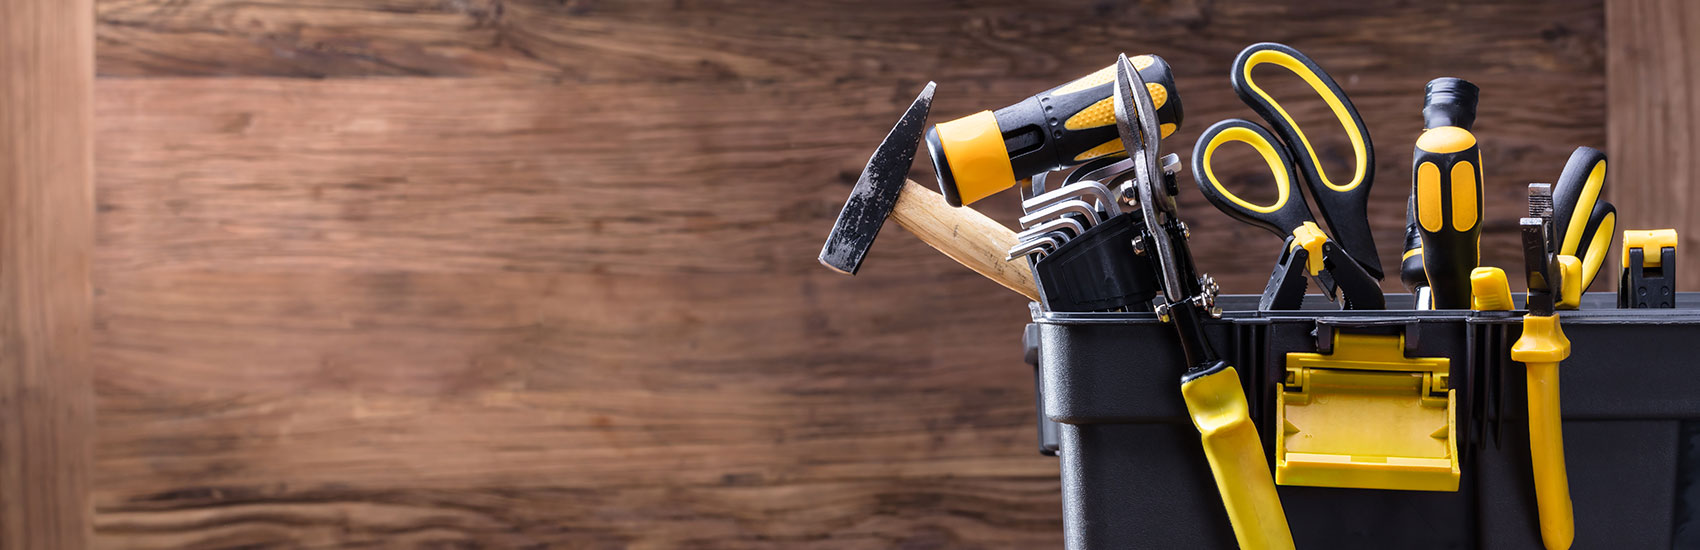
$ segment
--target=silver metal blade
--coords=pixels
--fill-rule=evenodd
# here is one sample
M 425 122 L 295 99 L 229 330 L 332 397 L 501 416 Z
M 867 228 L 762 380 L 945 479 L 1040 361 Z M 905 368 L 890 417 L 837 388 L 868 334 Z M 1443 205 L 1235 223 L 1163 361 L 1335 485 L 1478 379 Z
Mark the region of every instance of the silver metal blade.
M 1163 192 L 1161 199 L 1158 191 L 1162 184 L 1158 157 L 1159 135 L 1155 109 L 1144 81 L 1124 53 L 1118 57 L 1113 100 L 1116 123 L 1121 140 L 1134 165 L 1135 175 L 1133 183 L 1143 216 L 1163 277 L 1165 297 L 1170 303 L 1187 299 L 1174 258 L 1174 248 L 1163 223 L 1163 214 L 1174 215 L 1173 199 Z

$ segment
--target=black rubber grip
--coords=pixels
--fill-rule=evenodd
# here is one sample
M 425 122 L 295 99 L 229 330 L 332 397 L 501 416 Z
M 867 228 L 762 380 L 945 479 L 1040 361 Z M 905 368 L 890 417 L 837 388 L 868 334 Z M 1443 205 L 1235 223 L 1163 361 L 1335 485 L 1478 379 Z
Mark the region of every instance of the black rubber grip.
M 1434 309 L 1469 309 L 1471 305 L 1470 273 L 1478 266 L 1483 197 L 1479 146 L 1469 130 L 1473 123 L 1478 90 L 1474 85 L 1457 78 L 1441 78 L 1430 82 L 1426 90 L 1424 110 L 1425 130 L 1414 149 L 1413 170 L 1413 189 L 1423 253 L 1423 265 Z
M 1400 267 L 1400 279 L 1406 289 L 1414 295 L 1419 288 L 1429 286 L 1424 272 L 1421 233 L 1417 228 L 1414 198 L 1408 202 L 1407 215 L 1407 225 L 1405 231 L 1402 261 Z
M 1015 179 L 1020 180 L 1042 173 L 1123 151 L 1114 120 L 1113 100 L 1114 70 L 1113 66 L 1056 87 L 994 112 L 1010 157 Z M 1170 65 L 1159 56 L 1150 55 L 1151 63 L 1138 72 L 1148 84 L 1154 83 L 1162 87 L 1164 96 L 1156 111 L 1160 124 L 1178 129 L 1183 117 L 1181 103 Z

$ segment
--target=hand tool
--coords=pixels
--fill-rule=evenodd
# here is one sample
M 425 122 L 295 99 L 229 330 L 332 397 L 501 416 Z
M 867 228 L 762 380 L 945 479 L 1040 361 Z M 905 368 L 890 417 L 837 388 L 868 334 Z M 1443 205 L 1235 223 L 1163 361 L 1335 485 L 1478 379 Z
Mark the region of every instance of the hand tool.
M 1024 215 L 1018 221 L 1024 229 L 1061 215 L 1070 214 L 1077 215 L 1084 219 L 1088 227 L 1101 223 L 1102 217 L 1096 208 L 1083 200 L 1077 199 L 1065 199 L 1046 205 L 1037 211 Z
M 1222 120 L 1205 131 L 1194 147 L 1193 173 L 1199 187 L 1212 206 L 1236 219 L 1263 228 L 1284 239 L 1283 251 L 1265 295 L 1261 309 L 1297 309 L 1304 293 L 1304 277 L 1298 273 L 1302 266 L 1318 283 L 1327 299 L 1334 301 L 1337 290 L 1344 290 L 1343 305 L 1349 309 L 1382 309 L 1386 302 L 1377 282 L 1383 276 L 1365 212 L 1368 194 L 1373 181 L 1373 152 L 1366 127 L 1347 96 L 1320 67 L 1296 50 L 1280 44 L 1262 43 L 1244 49 L 1235 60 L 1231 74 L 1235 92 L 1283 136 L 1279 140 L 1262 126 L 1244 119 Z M 1340 186 L 1325 177 L 1311 142 L 1279 103 L 1253 81 L 1250 70 L 1261 64 L 1274 64 L 1300 75 L 1331 105 L 1354 147 L 1358 169 L 1352 181 Z M 1227 189 L 1212 160 L 1222 145 L 1239 142 L 1252 146 L 1264 158 L 1274 178 L 1278 196 L 1272 204 L 1250 202 Z M 1338 240 L 1322 234 L 1299 187 L 1301 170 L 1320 211 Z
M 1114 96 L 1115 118 L 1118 132 L 1135 170 L 1135 177 L 1122 189 L 1138 203 L 1145 228 L 1134 248 L 1144 256 L 1155 256 L 1166 302 L 1156 308 L 1160 319 L 1174 327 L 1189 366 L 1181 378 L 1181 392 L 1193 420 L 1237 540 L 1241 548 L 1293 548 L 1292 538 L 1257 431 L 1249 416 L 1247 400 L 1236 369 L 1217 356 L 1204 331 L 1203 318 L 1221 315 L 1214 299 L 1219 289 L 1209 276 L 1197 274 L 1187 242 L 1189 231 L 1179 218 L 1174 198 L 1173 172 L 1160 170 L 1158 124 L 1152 100 L 1132 63 L 1123 55 L 1117 62 Z
M 929 150 L 944 198 L 953 206 L 967 205 L 1015 185 L 1019 181 L 1040 173 L 1123 152 L 1115 131 L 1110 94 L 1115 67 L 1106 68 L 995 111 L 985 111 L 936 125 L 926 135 Z M 1156 55 L 1142 55 L 1134 58 L 1156 104 L 1164 137 L 1173 132 L 1182 121 L 1182 108 L 1168 63 Z
M 1475 118 L 1479 88 L 1463 79 L 1446 77 L 1432 80 L 1426 85 L 1423 112 L 1425 129 L 1416 141 L 1413 164 L 1413 189 L 1426 282 L 1430 288 L 1433 309 L 1466 309 L 1470 307 L 1470 273 L 1478 265 L 1482 210 L 1481 156 L 1476 138 L 1471 132 Z
M 1022 223 L 1027 229 L 1017 234 L 1018 243 L 1009 250 L 1007 258 L 1029 255 L 1044 256 L 1069 240 L 1084 233 L 1101 218 L 1112 216 L 1119 213 L 1107 188 L 1095 181 L 1082 181 L 1068 184 L 1061 188 L 1046 192 L 1042 192 L 1045 174 L 1035 175 L 1041 193 L 1023 202 L 1024 215 Z
M 1618 308 L 1675 308 L 1675 295 L 1676 255 L 1679 239 L 1676 229 L 1654 230 L 1625 230 L 1622 262 L 1623 268 L 1619 282 Z
M 934 248 L 975 271 L 1031 299 L 1038 299 L 1038 293 L 1028 268 L 1005 261 L 1004 254 L 1016 241 L 1015 232 L 972 210 L 948 208 L 938 195 L 905 178 L 923 130 L 935 87 L 930 81 L 870 158 L 837 219 L 818 258 L 822 264 L 842 273 L 855 274 L 886 219 L 890 217 Z
M 1573 309 L 1579 306 L 1582 293 L 1593 283 L 1610 248 L 1615 232 L 1616 213 L 1614 205 L 1600 198 L 1607 174 L 1606 156 L 1598 150 L 1588 147 L 1579 147 L 1573 152 L 1553 189 L 1555 239 L 1558 243 L 1557 254 L 1578 258 L 1582 266 L 1582 274 L 1575 294 L 1566 294 L 1559 297 L 1558 304 L 1559 309 Z
M 1423 252 L 1420 232 L 1417 228 L 1417 221 L 1415 209 L 1415 196 L 1408 201 L 1406 216 L 1407 220 L 1400 271 L 1401 282 L 1413 297 L 1414 309 L 1421 310 L 1432 309 L 1431 293 L 1423 266 Z
M 1555 306 L 1565 287 L 1576 285 L 1581 276 L 1581 264 L 1572 256 L 1558 255 L 1553 220 L 1552 186 L 1538 183 L 1529 185 L 1529 216 L 1520 220 L 1528 287 L 1522 333 L 1510 351 L 1511 359 L 1525 364 L 1532 467 L 1541 536 L 1547 549 L 1564 549 L 1570 546 L 1574 537 L 1574 525 L 1563 451 L 1562 426 L 1557 367 L 1570 354 L 1570 343 L 1561 330 Z

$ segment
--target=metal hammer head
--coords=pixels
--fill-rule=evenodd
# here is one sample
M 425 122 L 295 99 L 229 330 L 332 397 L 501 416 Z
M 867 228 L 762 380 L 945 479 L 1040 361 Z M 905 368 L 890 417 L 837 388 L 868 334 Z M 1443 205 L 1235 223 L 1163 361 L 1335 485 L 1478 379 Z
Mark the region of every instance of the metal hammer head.
M 872 155 L 853 188 L 820 253 L 819 260 L 823 265 L 845 274 L 855 274 L 877 235 L 896 204 L 923 134 L 935 86 L 930 81 Z

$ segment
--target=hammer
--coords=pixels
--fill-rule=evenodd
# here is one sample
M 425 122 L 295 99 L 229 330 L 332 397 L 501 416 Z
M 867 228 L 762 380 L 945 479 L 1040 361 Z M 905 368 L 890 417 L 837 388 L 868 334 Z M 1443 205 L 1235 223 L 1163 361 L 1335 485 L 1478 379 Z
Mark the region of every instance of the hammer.
M 851 275 L 856 273 L 887 218 L 892 219 L 926 243 L 959 263 L 1032 300 L 1040 297 L 1027 265 L 1008 261 L 1005 254 L 1018 240 L 1014 231 L 972 209 L 950 207 L 941 194 L 921 186 L 906 177 L 923 134 L 935 87 L 930 81 L 869 159 L 835 223 L 819 256 L 819 262 L 833 270 Z

